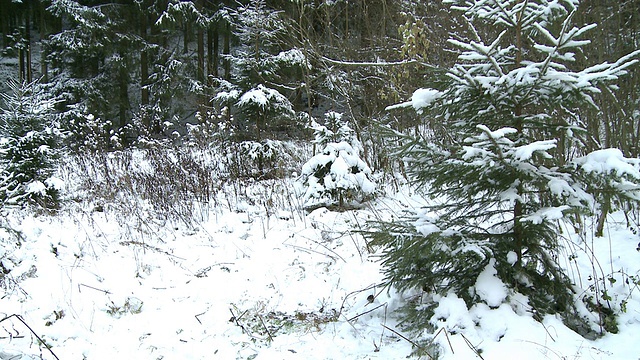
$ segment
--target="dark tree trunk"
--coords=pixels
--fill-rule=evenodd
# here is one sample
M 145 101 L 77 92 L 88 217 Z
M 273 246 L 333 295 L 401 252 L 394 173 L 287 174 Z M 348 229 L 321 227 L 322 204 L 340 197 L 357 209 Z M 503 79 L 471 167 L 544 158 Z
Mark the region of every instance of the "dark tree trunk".
M 129 108 L 128 87 L 128 77 L 127 70 L 125 66 L 121 65 L 118 76 L 118 94 L 119 122 L 118 129 L 122 129 L 127 123 L 127 112 Z
M 27 1 L 25 12 L 25 41 L 26 73 L 25 71 L 26 80 L 29 84 L 32 80 L 31 59 L 31 18 L 30 14 L 31 8 L 29 3 Z
M 148 19 L 144 8 L 143 8 L 140 15 L 140 31 L 143 42 L 143 48 L 140 54 L 140 65 L 141 77 L 140 81 L 141 91 L 141 102 L 140 106 L 142 111 L 142 119 L 143 125 L 147 130 L 151 131 L 151 127 L 149 115 L 147 110 L 149 103 L 149 91 L 147 87 L 149 78 L 149 67 L 148 51 L 146 48 L 147 39 L 148 39 L 147 33 Z
M 223 54 L 228 55 L 230 55 L 230 43 L 231 31 L 230 24 L 226 23 L 226 27 L 224 36 L 223 53 Z M 231 77 L 230 72 L 231 67 L 230 66 L 230 60 L 227 56 L 224 60 L 224 62 L 225 80 L 230 81 Z
M 45 6 L 42 2 L 38 2 L 39 6 L 39 11 L 38 11 L 40 27 L 40 37 L 41 41 L 47 38 L 48 32 L 49 31 L 47 22 Z M 41 49 L 41 57 L 40 62 L 42 81 L 46 83 L 48 80 L 48 65 L 46 57 L 46 51 L 43 46 Z

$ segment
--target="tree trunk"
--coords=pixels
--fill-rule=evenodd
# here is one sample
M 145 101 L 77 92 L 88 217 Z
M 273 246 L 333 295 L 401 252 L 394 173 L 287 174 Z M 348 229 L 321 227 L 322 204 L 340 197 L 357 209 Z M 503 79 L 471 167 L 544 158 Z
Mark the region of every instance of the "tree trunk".
M 152 131 L 148 108 L 150 102 L 149 91 L 147 87 L 149 79 L 149 67 L 148 51 L 146 47 L 148 38 L 147 33 L 147 29 L 148 21 L 146 12 L 143 4 L 140 15 L 140 32 L 143 43 L 143 48 L 140 54 L 140 68 L 141 76 L 140 80 L 141 94 L 141 101 L 140 106 L 142 113 L 142 123 L 146 130 Z
M 611 199 L 607 191 L 604 195 L 603 203 L 601 205 L 601 212 L 598 218 L 596 227 L 595 236 L 598 237 L 603 237 L 604 226 L 606 222 L 606 219 L 609 213 L 610 209 L 610 205 Z
M 25 49 L 21 46 L 19 49 L 19 60 L 18 58 L 19 64 L 19 80 L 21 83 L 25 81 L 26 76 L 25 75 L 26 72 L 25 67 Z
M 217 26 L 209 30 L 209 76 L 215 78 L 219 76 L 218 72 L 219 56 L 219 32 Z
M 40 37 L 41 41 L 47 37 L 48 31 L 48 25 L 46 19 L 46 12 L 44 4 L 42 2 L 38 2 L 39 6 L 40 6 L 39 11 L 40 33 Z M 40 61 L 42 81 L 46 83 L 48 80 L 48 65 L 46 57 L 46 53 L 43 46 L 41 49 L 41 57 Z
M 229 23 L 226 23 L 225 27 L 226 27 L 224 36 L 223 53 L 225 55 L 227 55 L 224 59 L 225 80 L 230 81 L 231 79 L 231 71 L 230 60 L 228 57 L 229 54 L 230 56 L 230 46 L 231 28 Z
M 204 83 L 205 77 L 204 42 L 204 30 L 200 25 L 197 28 L 197 80 L 202 83 Z M 201 11 L 202 9 L 202 0 L 198 0 L 197 5 L 197 9 Z
M 197 63 L 197 70 L 196 79 L 203 87 L 205 84 L 205 51 L 204 34 L 205 30 L 201 24 L 196 23 L 195 26 L 197 27 L 196 31 Z M 197 93 L 197 102 L 198 112 L 203 115 L 206 114 L 206 105 L 207 101 L 205 92 Z M 195 5 L 197 10 L 202 13 L 203 9 L 203 0 L 196 0 Z M 200 116 L 201 121 L 206 121 L 206 116 Z
M 121 64 L 118 75 L 118 97 L 119 119 L 118 130 L 122 130 L 127 123 L 127 112 L 129 108 L 128 87 L 128 77 L 127 70 L 125 66 Z M 124 57 L 126 55 L 120 55 Z
M 30 5 L 27 1 L 25 12 L 25 42 L 26 72 L 25 74 L 27 83 L 32 83 L 31 56 L 31 17 L 30 15 L 31 9 Z
M 2 0 L 4 1 L 0 1 L 0 34 L 3 38 L 0 38 L 0 47 L 5 48 L 7 45 L 6 39 L 9 34 L 10 30 L 10 10 L 11 2 L 7 0 Z
M 184 22 L 183 29 L 183 54 L 189 53 L 188 52 L 188 45 L 190 37 L 189 33 L 190 31 L 190 23 L 187 21 Z

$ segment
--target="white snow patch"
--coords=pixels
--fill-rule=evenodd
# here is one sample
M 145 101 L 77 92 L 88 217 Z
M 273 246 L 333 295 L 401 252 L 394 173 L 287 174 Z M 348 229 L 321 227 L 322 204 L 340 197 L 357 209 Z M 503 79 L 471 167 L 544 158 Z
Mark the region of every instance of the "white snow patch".
M 517 160 L 524 161 L 530 159 L 535 152 L 540 153 L 546 158 L 552 158 L 546 151 L 552 149 L 556 147 L 556 139 L 552 140 L 537 141 L 530 144 L 525 145 L 515 148 L 515 157 Z
M 64 189 L 65 187 L 65 182 L 61 179 L 57 177 L 53 176 L 55 177 L 51 177 L 46 180 L 45 181 L 46 186 L 50 188 L 52 188 L 59 191 Z
M 489 263 L 477 278 L 474 288 L 477 295 L 488 305 L 494 308 L 499 306 L 504 302 L 507 297 L 507 289 L 505 285 L 497 276 L 497 271 L 495 268 L 495 259 L 491 258 Z
M 43 195 L 46 193 L 46 189 L 47 189 L 46 185 L 40 181 L 32 181 L 26 185 L 26 192 L 30 194 L 38 194 Z
M 581 166 L 584 171 L 598 173 L 610 173 L 612 172 L 619 176 L 627 175 L 640 180 L 640 172 L 639 168 L 640 164 L 640 159 L 632 158 L 625 158 L 621 150 L 613 148 L 606 149 L 597 150 L 575 160 L 574 161 L 577 165 Z
M 435 101 L 439 99 L 443 95 L 440 91 L 433 89 L 424 88 L 420 88 L 414 92 L 410 101 L 399 104 L 393 105 L 386 108 L 387 111 L 400 108 L 405 108 L 410 106 L 414 108 L 418 113 L 422 113 L 423 109 L 428 107 Z
M 542 208 L 535 212 L 529 215 L 522 218 L 521 221 L 526 222 L 530 222 L 536 224 L 540 224 L 546 220 L 555 220 L 562 219 L 564 216 L 563 212 L 570 209 L 571 207 L 567 205 L 563 205 L 556 207 L 548 207 Z

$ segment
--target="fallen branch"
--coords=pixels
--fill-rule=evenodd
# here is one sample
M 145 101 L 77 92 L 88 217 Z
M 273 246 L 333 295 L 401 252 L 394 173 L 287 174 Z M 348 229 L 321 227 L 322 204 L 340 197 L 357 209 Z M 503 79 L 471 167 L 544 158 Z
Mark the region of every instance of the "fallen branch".
M 0 323 L 13 317 L 17 319 L 27 327 L 30 332 L 34 335 L 43 346 L 47 348 L 47 349 L 52 355 L 56 360 L 60 360 L 52 350 L 50 346 L 46 344 L 46 343 L 24 320 L 20 315 L 16 314 L 12 314 L 12 315 L 6 317 L 1 320 L 0 319 Z

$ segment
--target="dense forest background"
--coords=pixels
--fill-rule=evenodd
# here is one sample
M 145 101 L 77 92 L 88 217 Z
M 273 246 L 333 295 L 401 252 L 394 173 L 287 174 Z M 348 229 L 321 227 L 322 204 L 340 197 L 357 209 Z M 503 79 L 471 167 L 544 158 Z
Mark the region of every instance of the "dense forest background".
M 378 169 L 388 165 L 378 139 L 369 131 L 373 123 L 381 122 L 403 131 L 425 122 L 413 112 L 386 112 L 385 107 L 408 99 L 433 66 L 448 66 L 458 55 L 447 42 L 448 37 L 469 38 L 469 27 L 458 17 L 454 18 L 443 1 L 333 0 L 178 1 L 154 0 L 122 1 L 26 1 L 1 0 L 0 9 L 3 91 L 7 90 L 6 80 L 38 83 L 38 92 L 56 101 L 55 110 L 66 134 L 64 143 L 74 150 L 123 148 L 162 138 L 183 144 L 186 135 L 219 135 L 218 140 L 263 142 L 267 139 L 308 138 L 312 118 L 321 123 L 327 110 L 343 113 L 364 144 L 368 164 Z M 593 148 L 616 147 L 632 158 L 639 156 L 640 120 L 639 101 L 639 72 L 636 66 L 619 84 L 616 95 L 604 90 L 595 100 L 600 109 L 582 109 L 580 116 L 591 136 Z M 619 1 L 595 0 L 582 2 L 574 22 L 579 24 L 598 23 L 587 52 L 576 55 L 576 68 L 617 59 L 638 48 L 640 29 L 640 3 L 636 0 Z M 447 129 L 438 129 L 431 134 L 442 134 Z M 491 27 L 479 30 L 490 33 Z
M 33 279 L 35 272 L 17 273 L 29 252 L 17 252 L 24 241 L 21 216 L 85 217 L 94 226 L 94 215 L 114 219 L 124 235 L 108 246 L 139 246 L 156 251 L 164 247 L 163 231 L 196 234 L 208 224 L 227 235 L 234 232 L 217 222 L 224 215 L 244 218 L 237 224 L 259 224 L 262 240 L 270 236 L 270 220 L 316 229 L 315 216 L 336 212 L 353 228 L 332 239 L 333 224 L 311 241 L 329 251 L 325 243 L 349 235 L 363 264 L 375 257 L 385 278 L 366 304 L 370 304 L 389 286 L 402 293 L 399 328 L 419 334 L 439 326 L 439 306 L 447 307 L 446 297 L 471 313 L 481 305 L 492 311 L 505 305 L 540 322 L 545 314 L 559 314 L 567 326 L 588 340 L 626 331 L 623 319 L 640 305 L 633 293 L 640 288 L 640 274 L 615 262 L 614 244 L 624 256 L 635 255 L 640 214 L 640 0 L 393 0 L 193 0 L 76 1 L 72 0 L 0 0 L 0 251 L 0 275 Z M 47 240 L 38 245 L 44 254 L 58 258 L 58 246 Z M 428 354 L 432 339 L 428 336 L 415 348 Z M 340 317 L 323 315 L 325 300 L 316 317 L 332 323 Z M 595 244 L 607 249 L 605 257 L 594 255 Z M 614 243 L 611 229 L 625 231 Z M 346 219 L 349 211 L 367 220 Z M 278 241 L 294 238 L 271 232 Z M 236 260 L 248 256 L 239 248 Z M 149 247 L 150 238 L 162 245 Z

